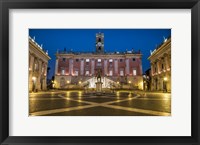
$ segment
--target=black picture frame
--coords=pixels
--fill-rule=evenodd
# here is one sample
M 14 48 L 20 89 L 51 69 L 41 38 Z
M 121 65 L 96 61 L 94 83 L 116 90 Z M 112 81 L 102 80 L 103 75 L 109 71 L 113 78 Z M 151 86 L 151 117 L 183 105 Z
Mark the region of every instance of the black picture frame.
M 129 144 L 134 145 L 138 144 L 143 145 L 151 144 L 180 145 L 200 145 L 200 111 L 199 86 L 200 80 L 199 75 L 200 69 L 199 64 L 200 66 L 200 40 L 200 4 L 199 0 L 98 0 L 94 1 L 90 0 L 0 0 L 0 68 L 0 141 L 2 145 L 15 145 L 26 144 L 31 145 L 35 144 L 39 145 L 50 144 L 71 144 L 75 145 L 98 144 Z M 170 136 L 162 137 L 157 136 L 139 137 L 114 137 L 116 136 L 109 137 L 105 136 L 99 137 L 88 137 L 84 136 L 78 137 L 75 136 L 71 137 L 49 137 L 47 136 L 43 137 L 31 136 L 29 137 L 9 136 L 9 9 L 40 9 L 58 9 L 62 8 L 71 9 L 78 8 L 82 9 L 86 8 L 91 9 L 97 9 L 106 8 L 114 9 L 118 8 L 123 9 L 191 9 L 192 21 L 191 20 L 192 26 L 191 30 L 192 34 L 192 74 L 191 78 L 192 84 L 192 116 L 191 120 L 192 124 L 192 134 L 190 137 L 178 136 L 174 137 Z

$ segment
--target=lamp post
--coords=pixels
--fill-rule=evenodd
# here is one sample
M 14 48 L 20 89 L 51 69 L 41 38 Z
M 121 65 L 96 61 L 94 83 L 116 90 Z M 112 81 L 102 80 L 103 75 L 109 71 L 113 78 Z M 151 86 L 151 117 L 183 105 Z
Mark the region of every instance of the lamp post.
M 127 82 L 129 83 L 129 89 L 131 89 L 131 81 Z
M 167 92 L 167 77 L 164 77 L 163 80 L 163 92 Z

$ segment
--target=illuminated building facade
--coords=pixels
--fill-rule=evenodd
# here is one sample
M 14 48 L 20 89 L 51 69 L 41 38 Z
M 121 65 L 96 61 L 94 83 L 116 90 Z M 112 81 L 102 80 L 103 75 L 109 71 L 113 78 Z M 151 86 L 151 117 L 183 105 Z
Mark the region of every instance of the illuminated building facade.
M 156 91 L 171 91 L 171 38 L 167 38 L 169 39 L 165 39 L 163 43 L 156 49 L 152 52 L 148 59 L 150 60 L 151 66 L 151 90 Z
M 98 72 L 100 71 L 102 79 L 103 84 L 102 88 L 111 88 L 112 86 L 119 87 L 129 87 L 134 88 L 143 89 L 142 65 L 142 61 L 141 59 L 142 55 L 140 51 L 136 52 L 130 51 L 122 52 L 108 53 L 104 51 L 104 33 L 96 33 L 96 41 L 95 46 L 96 50 L 95 53 L 87 53 L 71 52 L 73 51 L 67 52 L 65 51 L 56 53 L 55 74 L 55 88 L 68 88 L 72 87 L 83 86 L 87 83 L 89 88 L 95 88 L 96 77 Z
M 30 37 L 29 38 L 29 92 L 34 92 L 42 90 L 46 90 L 47 86 L 47 82 L 46 84 L 47 78 L 47 72 L 48 60 L 51 58 L 48 56 L 48 52 L 45 52 L 42 47 L 43 46 L 38 45 L 35 41 L 35 40 Z

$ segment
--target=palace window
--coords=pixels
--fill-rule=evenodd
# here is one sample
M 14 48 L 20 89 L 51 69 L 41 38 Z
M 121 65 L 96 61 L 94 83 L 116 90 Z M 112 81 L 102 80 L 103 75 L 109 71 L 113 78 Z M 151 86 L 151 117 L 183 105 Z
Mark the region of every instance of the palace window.
M 62 75 L 65 75 L 65 69 L 62 69 L 61 72 Z
M 122 69 L 120 72 L 120 76 L 124 76 L 124 71 Z
M 137 74 L 137 73 L 136 69 L 133 69 L 133 76 L 136 76 Z
M 80 59 L 76 59 L 76 62 L 80 61 L 78 60 Z
M 101 62 L 101 59 L 98 59 L 98 62 Z
M 109 62 L 113 62 L 113 59 L 109 59 Z
M 78 76 L 78 70 L 75 70 L 74 72 L 74 76 Z
M 86 71 L 85 74 L 87 76 L 89 76 L 89 71 Z
M 86 59 L 86 62 L 89 62 L 90 60 L 91 59 Z
M 135 61 L 137 59 L 134 58 L 131 60 Z
M 65 62 L 66 60 L 66 58 L 63 58 L 62 61 Z
M 113 71 L 111 69 L 109 72 L 109 76 L 112 76 L 113 75 Z
M 120 59 L 120 62 L 123 62 L 123 59 Z
M 164 65 L 162 63 L 162 71 L 164 69 Z

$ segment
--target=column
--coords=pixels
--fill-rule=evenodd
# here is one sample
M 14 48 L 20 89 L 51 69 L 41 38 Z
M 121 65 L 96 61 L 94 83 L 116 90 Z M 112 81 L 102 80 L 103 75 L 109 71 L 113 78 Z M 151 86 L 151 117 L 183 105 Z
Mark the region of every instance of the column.
M 169 61 L 168 63 L 169 59 L 168 61 L 168 56 L 167 54 L 164 58 L 166 67 L 166 71 L 169 67 Z
M 58 58 L 56 58 L 55 71 L 55 77 L 57 75 L 58 71 Z
M 82 58 L 80 66 L 80 75 L 84 75 L 84 60 Z
M 107 67 L 108 69 L 107 64 L 107 60 L 105 58 L 104 63 L 104 75 L 107 75 L 108 73 Z
M 154 73 L 154 66 L 152 62 L 151 64 L 151 73 L 152 77 Z
M 47 81 L 46 83 L 47 79 L 47 69 L 48 63 L 45 63 L 44 66 L 44 73 L 43 86 L 43 90 L 46 90 L 47 88 Z
M 69 59 L 69 75 L 72 75 L 73 73 L 73 59 Z
M 127 57 L 126 62 L 126 74 L 129 75 L 130 73 L 129 63 L 129 59 Z
M 160 72 L 159 61 L 158 59 L 156 63 L 157 69 L 157 73 L 159 73 Z
M 92 59 L 91 64 L 91 74 L 94 75 L 94 71 L 95 63 L 94 59 Z
M 116 58 L 114 61 L 114 69 L 115 73 L 114 71 L 115 75 L 118 75 L 118 60 Z
M 29 91 L 32 91 L 32 84 L 33 86 L 32 81 L 32 76 L 33 70 L 34 56 L 30 54 L 29 55 L 30 59 L 29 70 Z
M 34 60 L 34 56 L 30 54 L 30 58 L 31 56 L 30 61 L 30 66 L 29 67 L 32 72 L 33 70 L 33 66 Z
M 38 73 L 37 83 L 37 87 L 35 87 L 39 90 L 41 90 L 41 74 L 42 66 L 42 62 L 39 58 L 38 62 L 39 66 L 37 67 L 39 68 Z
M 138 75 L 142 75 L 143 74 L 142 69 L 142 62 L 140 57 L 139 66 L 140 70 L 140 74 Z

